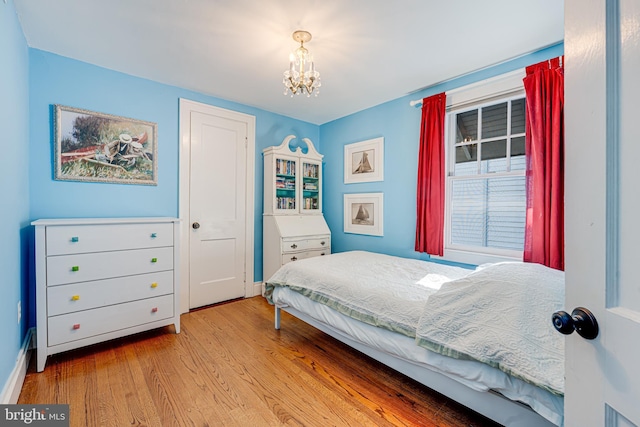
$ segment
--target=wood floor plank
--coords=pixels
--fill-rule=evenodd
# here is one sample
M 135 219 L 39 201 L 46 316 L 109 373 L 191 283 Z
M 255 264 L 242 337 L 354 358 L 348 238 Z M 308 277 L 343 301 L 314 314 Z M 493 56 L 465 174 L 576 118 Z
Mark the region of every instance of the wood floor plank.
M 52 356 L 43 373 L 35 373 L 35 362 L 30 366 L 18 403 L 69 403 L 72 426 L 325 426 L 432 426 L 437 427 L 496 426 L 496 424 L 358 352 L 284 312 L 281 331 L 273 329 L 273 308 L 260 296 L 193 311 L 181 317 L 181 334 L 174 334 L 171 326 Z
M 310 390 L 308 386 L 300 381 L 299 373 L 288 374 L 279 364 L 271 364 L 268 358 L 258 356 L 255 352 L 255 347 L 249 345 L 241 336 L 241 331 L 235 322 L 228 322 L 228 315 L 217 318 L 202 317 L 202 320 L 208 322 L 212 325 L 225 325 L 224 330 L 225 335 L 229 333 L 236 337 L 234 341 L 234 351 L 224 354 L 224 365 L 232 370 L 236 376 L 242 383 L 245 399 L 249 398 L 249 394 L 254 394 L 260 401 L 269 406 L 273 405 L 272 411 L 284 420 L 298 419 L 304 417 L 317 424 L 325 424 L 330 425 L 338 421 L 331 420 L 331 408 L 327 406 L 322 397 L 316 390 Z M 287 393 L 291 395 L 287 402 L 287 408 L 283 407 L 278 397 Z M 236 360 L 233 354 L 243 354 L 242 360 Z M 316 410 L 310 413 L 308 407 L 317 406 Z M 270 375 L 265 375 L 266 371 Z

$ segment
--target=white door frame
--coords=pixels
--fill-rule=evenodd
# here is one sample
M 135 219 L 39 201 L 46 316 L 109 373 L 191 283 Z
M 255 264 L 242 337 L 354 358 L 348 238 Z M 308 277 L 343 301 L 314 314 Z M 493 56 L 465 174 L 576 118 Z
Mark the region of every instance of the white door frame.
M 245 297 L 257 296 L 254 281 L 254 219 L 255 179 L 255 116 L 250 115 L 202 103 L 180 98 L 179 118 L 179 205 L 180 231 L 180 303 L 181 313 L 189 312 L 190 276 L 190 247 L 189 243 L 190 229 L 190 168 L 191 150 L 190 117 L 192 111 L 214 115 L 228 119 L 245 122 L 247 126 L 246 168 L 247 176 L 246 184 L 245 265 Z

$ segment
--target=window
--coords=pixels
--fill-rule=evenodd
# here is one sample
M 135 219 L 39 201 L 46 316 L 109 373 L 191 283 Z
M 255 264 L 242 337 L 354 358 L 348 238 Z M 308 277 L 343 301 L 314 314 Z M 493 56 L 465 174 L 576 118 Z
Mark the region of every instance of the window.
M 447 188 L 445 238 L 445 257 L 463 262 L 478 263 L 504 258 L 522 259 L 524 239 L 526 204 L 525 179 L 525 100 L 521 94 L 448 112 L 447 159 Z

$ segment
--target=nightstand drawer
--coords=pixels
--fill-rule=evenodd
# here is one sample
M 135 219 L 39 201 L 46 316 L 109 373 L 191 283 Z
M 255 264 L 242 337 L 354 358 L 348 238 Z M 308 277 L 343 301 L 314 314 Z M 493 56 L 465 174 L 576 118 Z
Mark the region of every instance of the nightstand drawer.
M 173 295 L 167 295 L 158 297 L 115 305 L 48 318 L 48 346 L 53 346 L 102 334 L 117 330 L 128 328 L 172 317 L 174 313 L 173 309 L 174 305 Z
M 283 239 L 282 243 L 283 247 L 283 252 L 289 252 L 304 251 L 314 249 L 322 250 L 320 249 L 326 249 L 330 250 L 330 238 L 328 235 L 327 237 L 304 239 Z
M 123 224 L 116 227 L 109 225 L 84 225 L 52 226 L 46 228 L 46 256 L 95 252 L 169 246 L 173 246 L 173 226 L 169 223 L 147 224 Z
M 173 262 L 174 256 L 173 247 L 162 247 L 158 248 L 109 252 L 103 252 L 73 255 L 50 256 L 46 258 L 47 286 L 83 282 L 139 274 L 151 273 L 173 269 Z
M 289 262 L 300 260 L 317 256 L 322 256 L 330 254 L 330 249 L 322 249 L 320 250 L 313 250 L 301 252 L 291 253 L 287 253 L 282 255 L 282 263 L 283 265 Z
M 170 294 L 174 293 L 173 271 L 164 271 L 162 272 L 86 282 L 48 287 L 47 292 L 47 316 L 53 316 L 116 304 Z

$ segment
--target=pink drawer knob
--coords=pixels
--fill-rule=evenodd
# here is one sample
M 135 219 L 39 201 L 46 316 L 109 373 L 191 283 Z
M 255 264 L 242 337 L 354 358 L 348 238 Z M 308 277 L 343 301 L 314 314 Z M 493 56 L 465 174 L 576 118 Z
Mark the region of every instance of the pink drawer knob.
M 77 330 L 80 329 L 80 324 L 74 324 L 72 328 L 73 330 Z
M 156 313 L 158 310 L 158 308 L 156 307 L 152 308 L 151 311 L 152 313 Z

